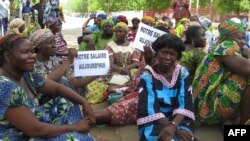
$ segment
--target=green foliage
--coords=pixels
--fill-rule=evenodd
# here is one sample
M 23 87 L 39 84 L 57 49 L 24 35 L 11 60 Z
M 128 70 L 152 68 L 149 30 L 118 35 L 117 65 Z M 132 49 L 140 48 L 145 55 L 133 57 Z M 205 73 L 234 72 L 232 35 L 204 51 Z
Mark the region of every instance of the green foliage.
M 136 10 L 162 10 L 170 8 L 171 3 L 175 0 L 70 0 L 70 9 L 76 12 L 91 12 L 99 10 L 108 11 L 115 11 Z M 213 0 L 213 6 L 221 13 L 228 13 L 233 11 L 235 12 L 239 12 L 246 11 L 250 10 L 250 0 Z M 210 5 L 211 0 L 199 0 L 199 7 L 203 7 L 208 8 Z M 197 0 L 192 0 L 192 8 L 195 8 Z
M 88 0 L 70 0 L 69 6 L 70 4 L 70 9 L 75 12 L 88 12 Z
M 250 1 L 248 0 L 215 0 L 214 3 L 215 6 L 218 11 L 218 12 L 224 14 L 222 13 L 237 12 L 235 13 L 243 12 L 249 10 L 250 10 Z

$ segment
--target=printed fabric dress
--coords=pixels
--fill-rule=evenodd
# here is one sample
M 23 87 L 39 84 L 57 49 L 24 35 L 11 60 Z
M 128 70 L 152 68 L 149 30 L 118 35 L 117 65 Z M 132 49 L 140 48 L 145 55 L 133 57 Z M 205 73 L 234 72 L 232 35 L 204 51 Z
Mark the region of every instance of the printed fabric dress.
M 30 99 L 26 91 L 13 81 L 3 76 L 0 76 L 0 140 L 9 141 L 28 141 L 26 140 L 34 141 L 66 141 L 71 139 L 75 139 L 77 141 L 96 141 L 91 135 L 87 133 L 85 134 L 76 132 L 66 133 L 60 135 L 52 138 L 33 138 L 31 139 L 22 132 L 10 124 L 4 117 L 6 112 L 9 108 L 18 106 L 22 105 L 26 105 L 34 114 L 41 122 L 44 122 L 57 125 L 73 124 L 82 118 L 81 111 L 79 105 L 74 104 L 68 100 L 63 98 L 55 98 L 43 105 L 39 105 L 38 100 L 36 99 Z M 34 95 L 36 95 L 36 89 L 43 87 L 45 82 L 44 78 L 40 75 L 36 73 L 24 73 L 23 77 Z
M 181 61 L 180 59 L 180 64 L 182 65 L 188 70 L 189 74 L 190 81 L 192 82 L 197 68 L 201 63 L 203 60 L 203 59 L 206 55 L 206 53 L 199 48 L 194 48 L 196 49 L 193 49 L 189 51 L 184 51 L 182 54 Z
M 192 107 L 192 101 L 191 90 L 188 76 L 189 76 L 188 72 L 185 68 L 178 64 L 177 64 L 175 68 L 171 82 L 168 82 L 164 77 L 153 70 L 150 66 L 146 66 L 144 71 L 141 76 L 139 91 L 138 114 L 137 124 L 139 131 L 140 141 L 156 141 L 159 135 L 161 130 L 164 126 L 156 123 L 156 121 L 163 118 L 167 118 L 170 122 L 174 118 L 176 114 L 181 114 L 185 116 L 183 123 L 177 127 L 177 130 L 184 130 L 191 133 L 194 131 L 191 126 L 194 120 L 194 115 Z M 171 141 L 179 141 L 178 137 L 174 137 Z
M 238 56 L 242 57 L 239 47 L 236 42 L 228 41 L 224 41 L 217 47 L 213 53 L 208 55 L 203 61 L 197 69 L 194 80 L 192 85 L 194 92 L 193 94 L 194 98 L 195 111 L 197 112 L 197 117 L 201 122 L 210 123 L 221 122 L 229 118 L 233 115 L 239 113 L 240 107 L 241 96 L 242 96 L 246 88 L 250 83 L 249 79 L 245 77 L 237 75 L 230 71 L 227 67 L 223 65 L 218 62 L 217 57 L 226 56 Z

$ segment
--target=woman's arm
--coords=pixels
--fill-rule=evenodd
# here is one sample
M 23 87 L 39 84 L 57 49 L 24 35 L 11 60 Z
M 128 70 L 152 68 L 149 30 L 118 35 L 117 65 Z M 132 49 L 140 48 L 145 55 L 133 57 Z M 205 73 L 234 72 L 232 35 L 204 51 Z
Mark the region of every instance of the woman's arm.
M 88 119 L 84 119 L 80 120 L 74 124 L 70 125 L 54 125 L 46 123 L 40 122 L 31 111 L 27 106 L 21 105 L 21 106 L 10 108 L 6 111 L 5 118 L 14 126 L 18 129 L 20 130 L 30 137 L 52 137 L 68 132 L 76 131 L 77 132 L 88 132 L 90 129 L 90 127 Z M 27 123 L 28 120 L 28 125 Z
M 47 75 L 47 78 L 54 81 L 58 81 L 60 79 L 64 76 L 68 69 L 70 64 L 71 64 L 71 62 L 67 60 L 68 61 L 66 61 L 56 69 Z
M 66 61 L 60 66 L 56 69 L 47 75 L 47 78 L 53 80 L 53 81 L 57 81 L 63 77 L 68 70 L 70 65 L 73 63 L 74 58 L 77 54 L 77 53 L 76 49 L 69 49 L 68 57 L 67 61 Z
M 250 61 L 245 58 L 239 56 L 233 55 L 235 56 L 228 56 L 218 57 L 217 60 L 221 63 L 225 65 L 227 67 L 233 72 L 239 75 L 248 76 L 250 75 Z
M 66 98 L 75 103 L 77 103 L 83 106 L 84 115 L 88 117 L 89 118 L 92 125 L 94 125 L 96 121 L 95 122 L 95 118 L 93 110 L 87 100 L 82 97 L 72 90 L 71 89 L 64 86 L 51 80 L 47 79 L 45 79 L 45 85 L 42 87 L 38 89 L 39 94 L 40 93 L 47 94 L 54 94 L 58 96 L 60 96 Z

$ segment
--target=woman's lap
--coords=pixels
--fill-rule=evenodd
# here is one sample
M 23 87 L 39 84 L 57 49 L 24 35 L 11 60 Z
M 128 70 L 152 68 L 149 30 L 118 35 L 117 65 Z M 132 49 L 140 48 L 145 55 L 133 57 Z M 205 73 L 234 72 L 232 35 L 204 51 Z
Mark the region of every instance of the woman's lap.
M 35 113 L 38 117 L 40 121 L 44 122 L 58 125 L 73 124 L 79 120 L 83 118 L 82 112 L 81 111 L 79 105 L 75 104 L 74 104 L 66 99 L 62 98 L 57 98 L 53 99 L 43 105 L 42 105 L 36 109 Z M 91 135 L 87 133 L 82 133 L 73 132 L 69 133 L 65 133 L 55 137 L 51 138 L 41 139 L 43 138 L 34 138 L 30 140 L 43 141 L 55 141 L 68 140 L 72 136 L 76 139 L 80 141 L 84 140 L 85 141 L 93 141 L 95 140 Z

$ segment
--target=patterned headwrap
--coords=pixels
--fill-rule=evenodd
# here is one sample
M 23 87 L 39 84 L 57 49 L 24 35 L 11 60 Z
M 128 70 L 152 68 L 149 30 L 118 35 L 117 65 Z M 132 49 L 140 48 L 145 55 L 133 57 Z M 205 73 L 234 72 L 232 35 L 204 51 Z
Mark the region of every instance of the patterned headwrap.
M 206 17 L 205 16 L 201 16 L 200 18 L 199 16 L 199 20 L 202 26 L 206 29 L 210 28 L 209 27 L 210 24 L 211 26 L 212 21 Z
M 155 24 L 155 27 L 162 26 L 168 27 L 168 22 L 161 20 L 157 20 Z
M 61 19 L 59 17 L 57 18 L 50 17 L 46 20 L 48 21 L 44 24 L 48 27 L 49 27 L 54 24 L 57 23 L 61 25 L 62 23 Z
M 102 18 L 102 20 L 105 19 L 107 19 L 107 15 L 103 13 L 101 14 L 99 14 L 96 16 Z
M 118 27 L 120 27 L 126 31 L 127 33 L 128 31 L 128 25 L 123 22 L 120 22 L 116 24 L 114 28 L 115 29 Z
M 224 39 L 226 37 L 235 33 L 239 31 L 240 32 L 245 32 L 244 24 L 240 22 L 238 23 L 230 19 L 228 20 L 227 20 L 221 23 L 219 26 L 220 39 Z
M 117 22 L 122 22 L 128 25 L 128 21 L 126 17 L 127 16 L 119 15 L 117 18 Z
M 144 22 L 145 20 L 150 22 L 151 25 L 154 25 L 155 20 L 153 20 L 155 19 L 150 16 L 144 16 L 141 21 Z
M 16 18 L 12 20 L 11 21 L 8 27 L 8 34 L 20 34 L 19 29 L 21 27 L 25 25 L 25 23 L 22 19 L 18 18 Z
M 101 21 L 101 27 L 103 30 L 103 26 L 107 23 L 111 23 L 113 26 L 114 24 L 112 20 L 112 19 L 105 19 Z
M 36 47 L 47 39 L 51 37 L 54 37 L 53 32 L 52 34 L 51 30 L 47 29 L 40 29 L 36 31 L 32 34 L 31 34 L 30 38 L 29 38 L 32 43 L 32 44 L 34 48 Z
M 19 34 L 7 34 L 7 35 L 1 38 L 0 41 L 0 52 L 1 52 L 7 49 L 8 48 L 12 47 L 13 46 L 13 42 L 18 39 L 25 38 Z

